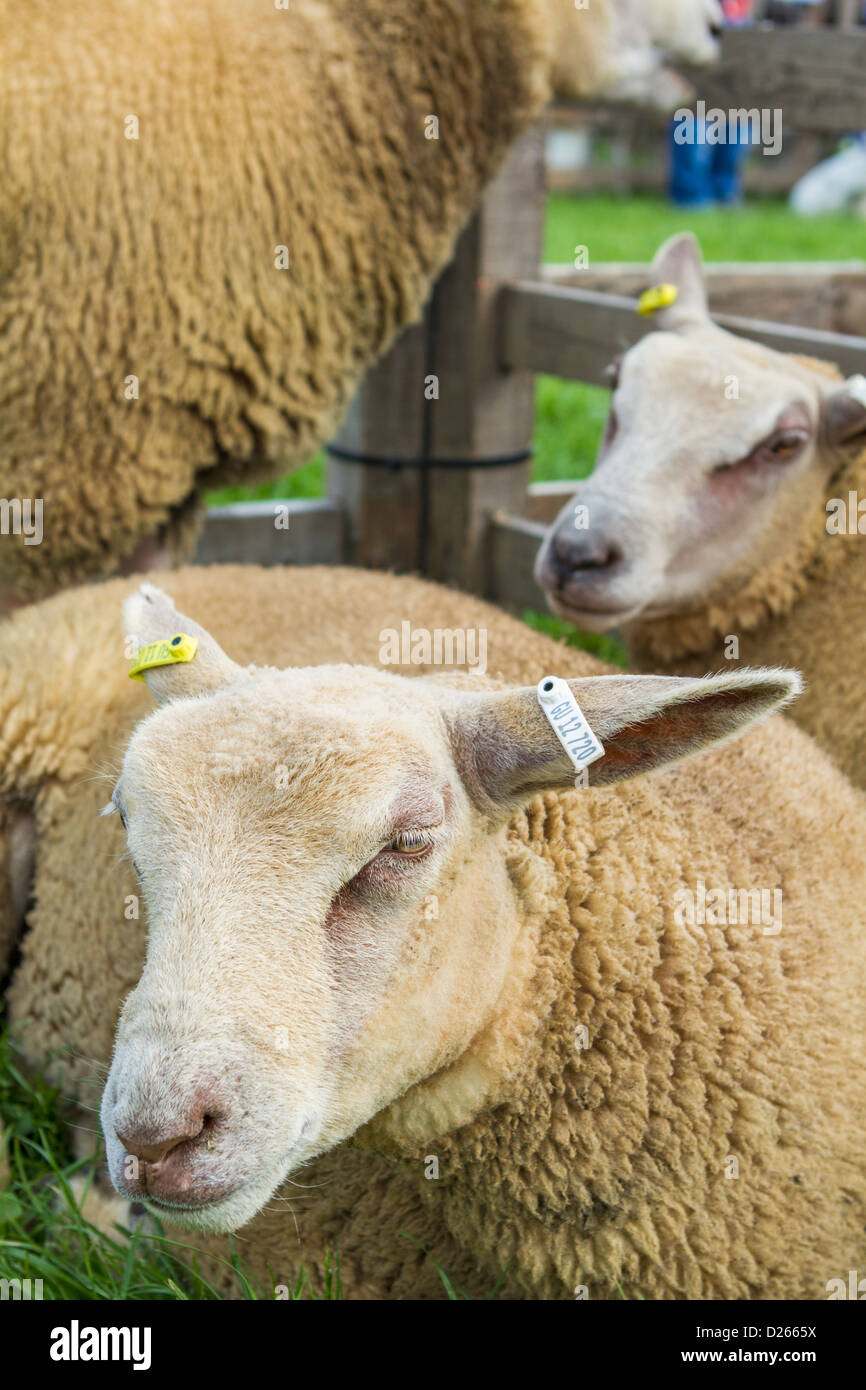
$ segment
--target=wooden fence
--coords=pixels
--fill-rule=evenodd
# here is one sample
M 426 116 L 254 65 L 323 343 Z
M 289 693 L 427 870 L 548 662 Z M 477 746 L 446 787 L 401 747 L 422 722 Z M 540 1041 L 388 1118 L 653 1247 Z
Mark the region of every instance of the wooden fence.
M 544 528 L 574 490 L 576 483 L 529 484 L 535 375 L 539 372 L 606 386 L 605 366 L 649 329 L 630 294 L 592 287 L 579 271 L 540 271 L 544 204 L 543 130 L 539 127 L 519 142 L 457 243 L 455 257 L 434 288 L 424 316 L 368 374 L 331 448 L 326 499 L 242 504 L 210 510 L 196 559 L 201 563 L 227 561 L 272 564 L 346 563 L 418 573 L 486 596 L 510 609 L 544 606 L 531 571 Z M 861 77 L 866 61 L 866 32 L 774 31 L 729 33 L 761 100 L 742 74 L 729 76 L 722 103 L 755 105 L 815 102 L 820 91 L 829 103 L 851 100 L 866 128 L 866 96 Z M 770 283 L 773 321 L 714 311 L 719 324 L 772 347 L 827 358 L 847 373 L 866 372 L 866 336 L 797 322 L 811 293 L 813 305 L 834 300 L 843 325 L 850 328 L 850 297 L 866 309 L 866 266 L 726 268 L 728 304 L 737 298 L 731 284 L 764 274 L 764 304 Z M 823 82 L 795 80 L 806 40 Z M 619 272 L 621 288 L 636 289 L 633 269 Z M 854 46 L 841 62 L 838 43 Z

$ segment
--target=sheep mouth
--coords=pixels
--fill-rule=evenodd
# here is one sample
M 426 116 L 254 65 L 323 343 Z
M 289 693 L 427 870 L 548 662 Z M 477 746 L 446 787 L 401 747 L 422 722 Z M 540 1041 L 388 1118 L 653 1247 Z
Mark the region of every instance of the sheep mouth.
M 555 615 L 565 619 L 580 627 L 591 630 L 603 631 L 622 626 L 638 617 L 644 610 L 645 604 L 614 607 L 592 605 L 583 600 L 578 603 L 568 597 L 560 591 L 548 591 L 546 597 L 548 605 Z
M 137 1200 L 143 1205 L 149 1208 L 170 1213 L 177 1212 L 195 1213 L 212 1207 L 221 1199 L 216 1199 L 212 1202 L 202 1202 L 197 1204 L 174 1202 L 156 1198 L 148 1195 L 142 1195 Z
M 141 1195 L 135 1199 L 154 1215 L 187 1229 L 209 1233 L 226 1233 L 234 1231 L 247 1224 L 264 1206 L 273 1194 L 295 1169 L 304 1155 L 300 1136 L 294 1145 L 268 1170 L 247 1180 L 216 1196 L 196 1202 L 184 1202 L 154 1197 L 149 1194 Z M 316 1121 L 311 1117 L 302 1128 L 307 1134 Z
M 200 1199 L 182 1200 L 152 1195 L 147 1192 L 140 1195 L 136 1200 L 155 1211 L 170 1215 L 179 1214 L 192 1216 L 200 1214 L 207 1214 L 217 1211 L 221 1206 L 226 1204 L 242 1190 L 244 1184 L 240 1183 L 211 1197 L 204 1196 Z
M 216 1205 L 226 1197 L 231 1196 L 236 1189 L 231 1192 L 222 1194 L 218 1197 L 203 1200 L 196 1202 L 183 1202 L 152 1196 L 146 1193 L 141 1195 L 137 1200 L 150 1206 L 172 1211 L 179 1211 L 196 1212 Z
M 154 1215 L 163 1218 L 171 1223 L 187 1226 L 193 1229 L 205 1229 L 215 1231 L 234 1229 L 228 1225 L 224 1227 L 220 1220 L 221 1214 L 229 1209 L 231 1205 L 244 1190 L 244 1185 L 242 1184 L 221 1196 L 193 1203 L 186 1203 L 157 1198 L 146 1194 L 139 1197 L 137 1201 Z

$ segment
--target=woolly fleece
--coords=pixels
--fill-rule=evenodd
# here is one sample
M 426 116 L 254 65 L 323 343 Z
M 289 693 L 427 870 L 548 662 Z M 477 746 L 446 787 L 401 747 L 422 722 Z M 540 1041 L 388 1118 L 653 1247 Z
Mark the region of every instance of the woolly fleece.
M 298 0 L 282 11 L 269 0 L 136 0 L 109 6 L 102 0 L 34 1 L 25 8 L 0 0 L 0 128 L 7 132 L 0 160 L 0 497 L 43 500 L 44 538 L 38 546 L 8 537 L 0 547 L 0 590 L 18 601 L 44 596 L 74 582 L 110 573 L 147 538 L 158 537 L 167 552 L 188 547 L 198 490 L 282 472 L 310 459 L 335 427 L 364 372 L 405 326 L 418 319 L 432 280 L 449 259 L 456 237 L 513 140 L 530 124 L 547 96 L 547 32 L 535 0 Z M 429 116 L 439 118 L 438 139 L 424 137 Z M 275 268 L 278 247 L 288 248 L 288 269 Z

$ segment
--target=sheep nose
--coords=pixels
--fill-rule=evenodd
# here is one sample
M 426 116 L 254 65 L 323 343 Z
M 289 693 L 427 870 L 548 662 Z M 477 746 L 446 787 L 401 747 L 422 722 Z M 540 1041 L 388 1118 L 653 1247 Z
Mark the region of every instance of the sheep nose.
M 196 1179 L 196 1168 L 201 1165 L 200 1142 L 219 1122 L 216 1113 L 195 1104 L 190 1111 L 161 1127 L 157 1124 L 141 1122 L 132 1124 L 124 1122 L 114 1128 L 116 1136 L 125 1151 L 118 1190 L 131 1197 L 145 1197 L 196 1206 L 207 1198 L 202 1193 L 201 1173 Z M 210 1195 L 215 1190 L 213 1181 L 209 1181 L 206 1186 Z
M 556 569 L 563 580 L 576 571 L 589 570 L 598 571 L 611 569 L 622 557 L 622 551 L 615 542 L 595 531 L 571 532 L 562 531 L 556 535 L 552 549 Z
M 150 1129 L 137 1132 L 134 1129 L 127 1133 L 116 1130 L 117 1137 L 126 1151 L 146 1164 L 160 1164 L 170 1152 L 185 1143 L 195 1140 L 204 1128 L 205 1118 L 203 1113 L 196 1123 L 189 1124 L 186 1133 L 150 1139 L 154 1132 Z M 148 1139 L 142 1138 L 144 1134 L 148 1135 Z

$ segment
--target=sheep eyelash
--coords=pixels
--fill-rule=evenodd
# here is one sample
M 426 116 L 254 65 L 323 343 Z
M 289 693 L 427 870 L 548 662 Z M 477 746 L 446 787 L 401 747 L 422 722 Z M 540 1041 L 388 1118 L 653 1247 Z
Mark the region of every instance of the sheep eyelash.
M 110 800 L 99 812 L 100 817 L 108 816 L 117 813 L 125 830 L 127 826 L 126 818 L 120 802 L 116 787 Z
M 116 812 L 120 812 L 119 787 L 119 782 L 116 781 L 114 786 L 108 803 L 103 807 L 99 813 L 100 817 L 112 815 Z
M 433 831 L 439 826 L 415 827 L 397 832 L 387 844 L 383 846 L 376 857 L 390 854 L 405 863 L 424 858 L 434 847 Z M 400 840 L 409 841 L 408 845 L 399 845 Z
M 429 830 L 413 828 L 413 829 L 399 831 L 384 848 L 382 852 L 392 852 L 408 858 L 419 857 L 432 847 L 432 837 Z M 400 844 L 400 840 L 410 842 L 407 844 Z
M 752 462 L 760 454 L 765 451 L 773 452 L 773 445 L 781 442 L 788 437 L 792 439 L 798 437 L 800 441 L 795 443 L 789 454 L 782 454 L 778 456 L 780 462 L 785 462 L 799 453 L 808 436 L 804 432 L 793 430 L 787 431 L 783 430 L 774 432 L 760 443 L 747 455 L 737 460 L 731 461 L 724 461 L 714 466 L 711 470 L 712 476 L 734 470 Z

